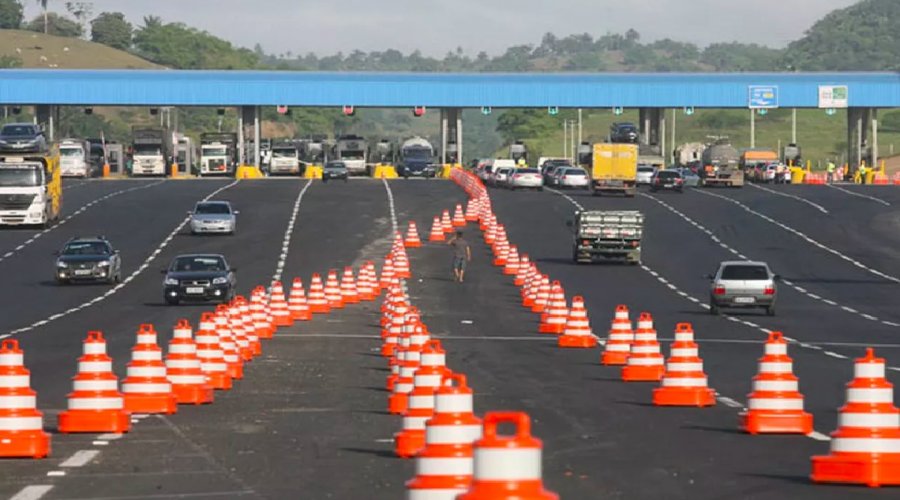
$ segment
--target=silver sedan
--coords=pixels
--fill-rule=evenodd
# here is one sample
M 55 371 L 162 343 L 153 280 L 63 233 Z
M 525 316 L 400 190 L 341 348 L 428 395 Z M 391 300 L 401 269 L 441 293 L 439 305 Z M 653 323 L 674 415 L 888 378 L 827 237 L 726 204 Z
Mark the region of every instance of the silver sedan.
M 225 201 L 204 201 L 197 203 L 193 211 L 189 212 L 190 218 L 190 229 L 192 234 L 233 234 L 236 230 L 236 216 L 239 212 L 234 210 L 229 202 Z

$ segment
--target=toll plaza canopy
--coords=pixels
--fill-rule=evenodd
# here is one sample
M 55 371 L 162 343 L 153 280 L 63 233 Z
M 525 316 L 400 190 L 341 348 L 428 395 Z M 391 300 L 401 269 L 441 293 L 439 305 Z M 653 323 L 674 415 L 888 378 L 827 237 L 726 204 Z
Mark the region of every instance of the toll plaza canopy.
M 265 105 L 387 107 L 556 107 L 569 108 L 630 107 L 787 108 L 900 107 L 900 72 L 765 73 L 477 73 L 423 73 L 166 70 L 70 70 L 10 69 L 0 71 L 0 104 L 39 105 L 117 105 L 242 106 Z

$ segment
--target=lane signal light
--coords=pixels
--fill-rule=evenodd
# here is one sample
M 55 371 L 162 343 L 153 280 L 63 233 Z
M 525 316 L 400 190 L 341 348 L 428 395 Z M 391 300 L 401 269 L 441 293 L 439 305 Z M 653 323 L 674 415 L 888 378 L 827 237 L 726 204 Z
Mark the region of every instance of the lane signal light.
M 622 107 L 618 106 L 614 107 L 613 108 L 613 113 L 616 115 L 622 115 L 623 113 L 624 112 Z
M 416 117 L 420 117 L 425 115 L 426 111 L 426 107 L 424 106 L 415 106 L 413 110 L 413 115 Z
M 288 114 L 289 108 L 288 110 L 288 106 L 284 105 L 278 105 L 276 108 L 278 114 L 284 115 Z
M 552 116 L 554 116 L 558 114 L 559 110 L 557 106 L 552 106 L 548 107 L 548 114 Z
M 355 113 L 355 106 L 346 105 L 342 107 L 342 111 L 345 116 L 353 116 Z
M 684 108 L 684 114 L 689 116 L 694 114 L 694 107 L 690 106 Z
M 492 108 L 489 106 L 483 106 L 481 109 L 481 114 L 484 115 L 490 115 L 492 112 Z

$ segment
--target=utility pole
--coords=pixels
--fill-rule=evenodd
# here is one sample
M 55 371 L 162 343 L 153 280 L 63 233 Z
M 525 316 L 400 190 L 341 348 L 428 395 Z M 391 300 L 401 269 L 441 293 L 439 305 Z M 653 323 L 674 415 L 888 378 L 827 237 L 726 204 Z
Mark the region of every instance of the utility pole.
M 792 141 L 791 139 L 792 144 L 797 144 L 797 109 L 792 107 Z
M 563 156 L 568 158 L 568 120 L 563 120 L 563 128 L 564 132 L 563 143 Z
M 754 109 L 750 109 L 750 148 L 755 148 L 755 116 L 756 112 Z
M 582 110 L 580 107 L 578 110 L 578 130 L 577 145 L 580 145 L 583 141 L 583 127 Z
M 675 156 L 676 142 L 676 125 L 677 109 L 673 107 L 672 112 L 672 117 L 671 140 L 671 163 L 674 165 L 676 162 Z

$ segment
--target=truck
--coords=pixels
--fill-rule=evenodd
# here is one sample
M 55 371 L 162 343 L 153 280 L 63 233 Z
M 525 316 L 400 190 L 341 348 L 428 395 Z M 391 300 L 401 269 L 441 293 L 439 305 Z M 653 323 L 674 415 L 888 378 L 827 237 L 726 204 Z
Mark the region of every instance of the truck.
M 339 160 L 343 161 L 350 175 L 363 175 L 367 173 L 367 146 L 365 137 L 349 134 L 351 135 L 342 135 L 338 137 L 334 146 L 331 160 Z
M 37 155 L 15 156 L 0 154 L 0 226 L 22 225 L 34 225 L 46 227 L 59 219 L 62 202 L 62 181 L 58 153 L 48 155 Z
M 596 196 L 605 193 L 620 193 L 628 197 L 634 197 L 636 193 L 636 188 L 638 157 L 638 145 L 629 143 L 595 143 L 593 151 L 593 158 L 591 174 L 591 193 Z
M 197 173 L 197 163 L 198 157 L 196 148 L 191 137 L 179 133 L 175 146 L 175 154 L 174 161 L 177 165 L 180 173 Z
M 798 167 L 802 166 L 802 149 L 798 144 L 790 143 L 783 147 L 782 158 L 783 163 L 788 166 Z
M 592 161 L 592 152 L 593 148 L 590 142 L 582 142 L 578 146 L 576 150 L 576 160 L 577 165 L 581 166 L 586 168 L 590 166 Z
M 238 139 L 237 134 L 232 132 L 208 132 L 200 134 L 200 166 L 198 172 L 200 176 L 215 174 L 224 175 L 231 175 L 236 171 Z
M 703 152 L 706 148 L 706 144 L 699 142 L 692 142 L 680 145 L 675 150 L 675 163 L 677 167 L 688 168 L 694 171 L 699 171 Z
M 744 183 L 744 173 L 740 166 L 740 156 L 737 150 L 726 140 L 718 140 L 706 148 L 701 157 L 702 167 L 698 173 L 700 177 L 700 186 L 715 186 L 742 187 Z
M 94 171 L 95 165 L 91 155 L 91 145 L 88 141 L 81 139 L 64 139 L 59 143 L 60 163 L 61 175 L 65 177 L 76 177 L 87 178 L 92 176 Z
M 320 135 L 313 135 L 300 141 L 300 156 L 301 162 L 304 166 L 313 165 L 320 165 L 325 163 L 327 150 L 326 141 L 327 137 Z
M 518 141 L 518 140 L 509 146 L 509 156 L 513 161 L 517 163 L 521 160 L 528 161 L 528 152 L 527 147 L 522 141 Z
M 151 127 L 139 128 L 132 129 L 132 142 L 133 160 L 131 176 L 156 175 L 164 176 L 167 172 L 167 167 L 171 162 L 173 155 L 172 135 L 163 127 Z
M 437 170 L 434 164 L 434 146 L 427 140 L 418 136 L 406 140 L 401 144 L 399 161 L 398 166 L 398 174 L 407 178 L 412 176 L 435 177 Z
M 632 210 L 602 211 L 590 210 L 592 211 L 578 210 L 573 219 L 568 221 L 568 225 L 573 228 L 574 237 L 573 246 L 573 260 L 577 263 L 591 263 L 597 261 L 617 261 L 635 265 L 641 263 L 641 249 L 644 215 L 639 211 Z
M 297 143 L 285 141 L 281 142 L 273 143 L 271 151 L 272 154 L 269 167 L 269 173 L 273 175 L 278 174 L 285 174 L 298 175 L 301 173 L 299 149 Z
M 773 150 L 761 148 L 745 149 L 741 154 L 740 161 L 740 166 L 744 173 L 745 179 L 749 178 L 750 180 L 759 181 L 766 181 L 766 169 L 768 165 L 779 163 L 779 157 L 777 152 Z

